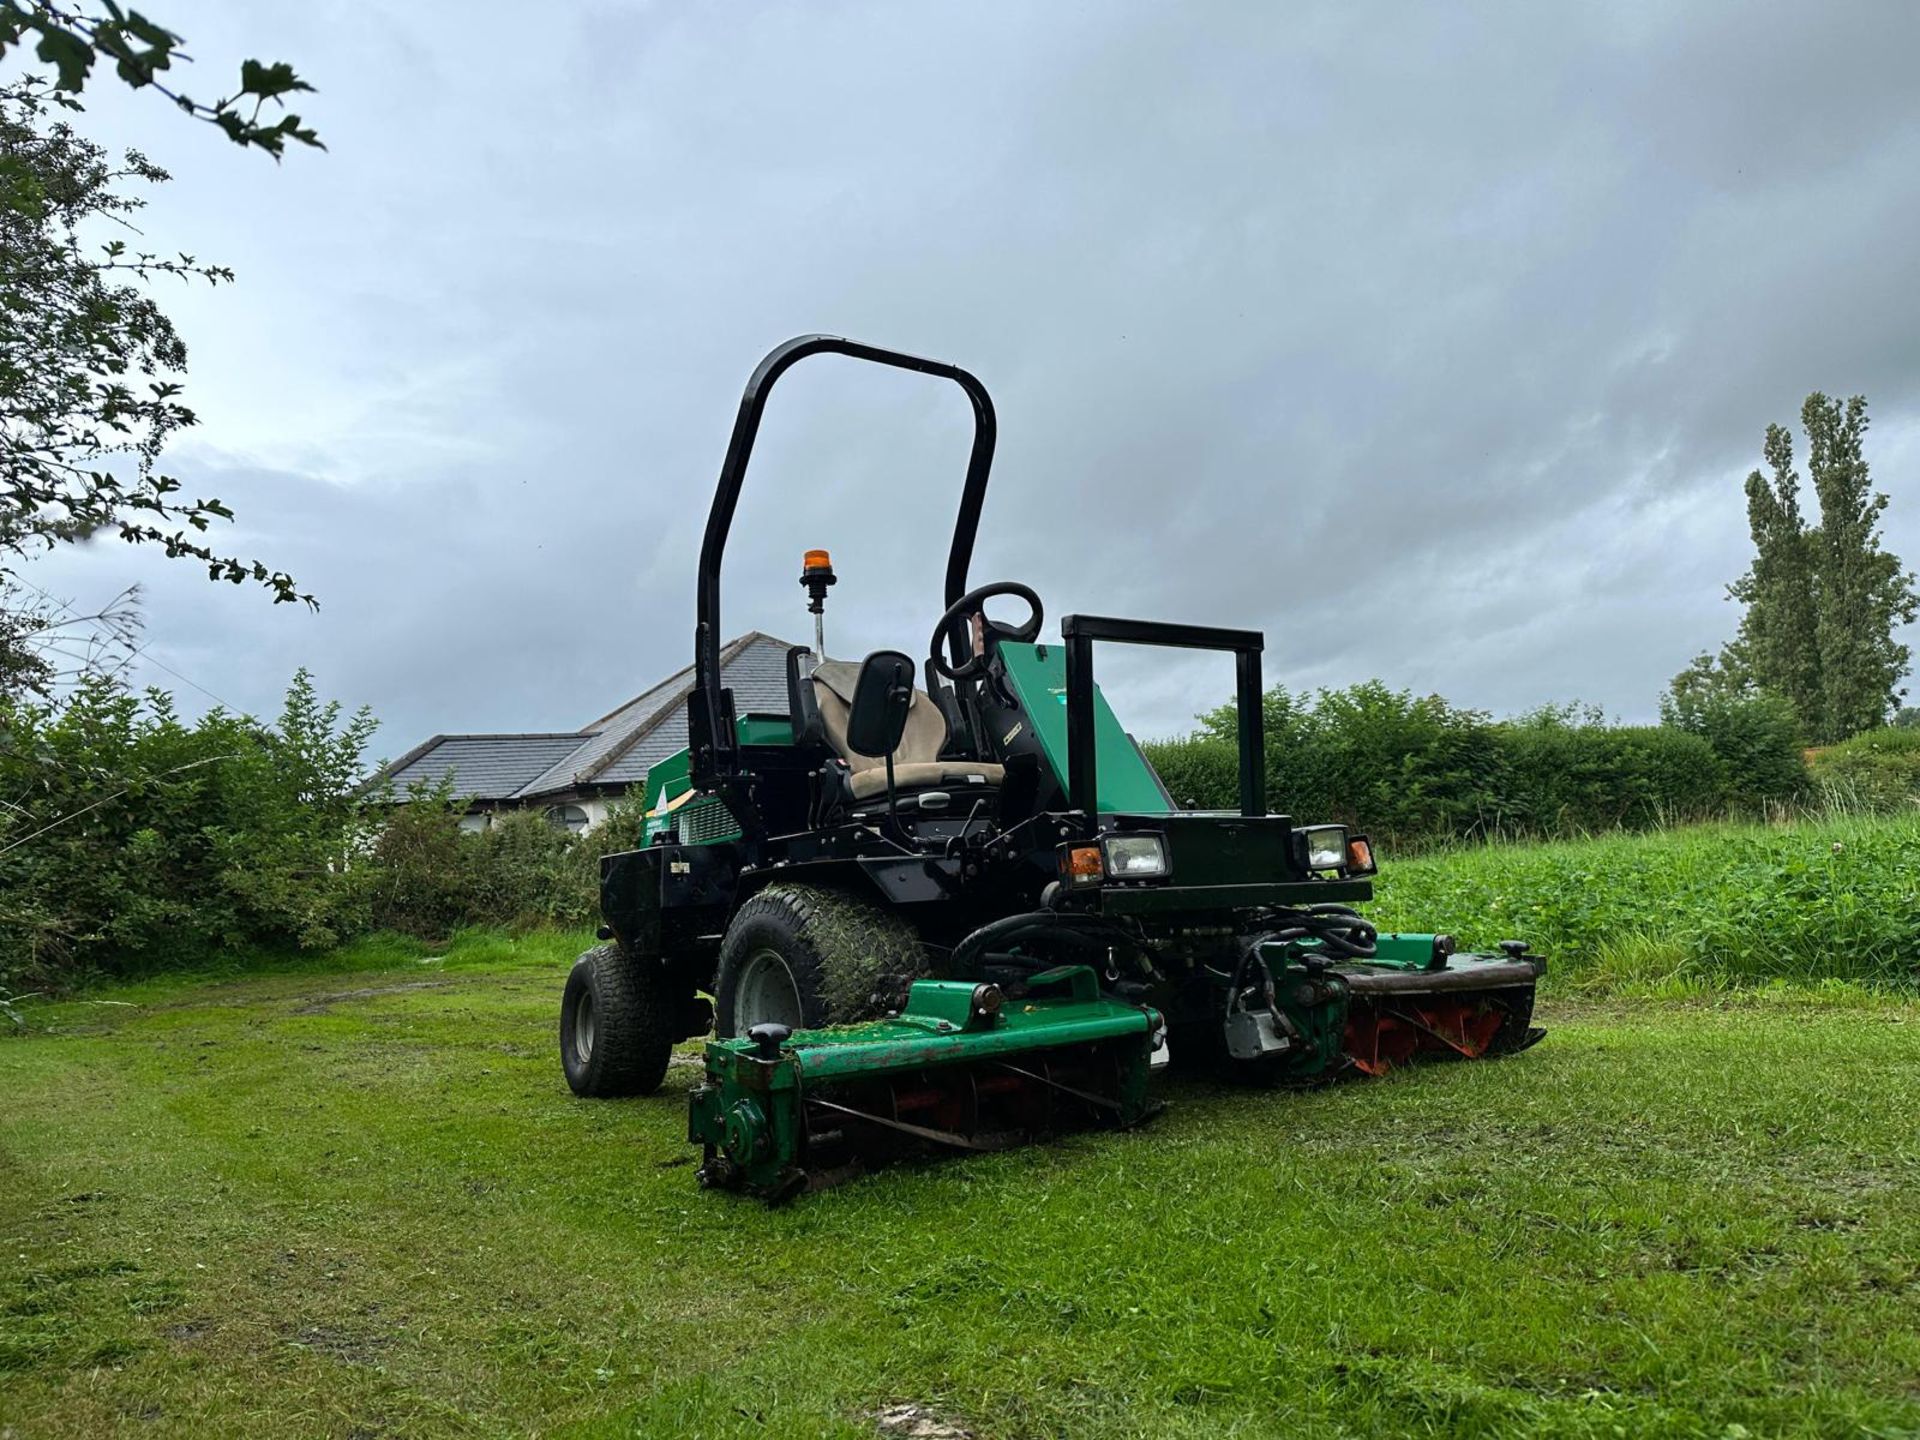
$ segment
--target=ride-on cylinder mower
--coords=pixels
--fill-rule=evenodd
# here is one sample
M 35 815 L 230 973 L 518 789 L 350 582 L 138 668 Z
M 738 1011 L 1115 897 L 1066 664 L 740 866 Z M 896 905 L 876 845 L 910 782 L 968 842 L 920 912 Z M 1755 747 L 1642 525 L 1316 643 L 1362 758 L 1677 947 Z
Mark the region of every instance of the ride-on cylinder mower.
M 642 847 L 602 859 L 602 944 L 576 961 L 563 994 L 560 1040 L 566 1079 L 580 1096 L 628 1096 L 658 1089 L 675 1042 L 709 1033 L 704 1082 L 691 1093 L 690 1138 L 703 1149 L 702 1181 L 778 1198 L 906 1149 L 985 1150 L 1073 1123 L 1134 1123 L 1149 1113 L 1147 1073 L 1160 1062 L 1300 1083 L 1387 1070 L 1424 1056 L 1477 1058 L 1519 1051 L 1542 1036 L 1530 1023 L 1541 962 L 1514 940 L 1494 955 L 1461 955 L 1447 934 L 1381 934 L 1352 907 L 1371 899 L 1376 860 L 1368 838 L 1339 825 L 1301 825 L 1267 807 L 1258 632 L 1080 615 L 1062 619 L 1059 642 L 1043 641 L 1040 596 L 1017 581 L 968 587 L 968 572 L 995 444 L 995 413 L 983 385 L 963 369 L 837 338 L 809 335 L 777 347 L 756 368 L 741 403 L 699 554 L 687 748 L 648 770 Z M 815 620 L 814 644 L 787 652 L 785 713 L 740 712 L 720 673 L 720 565 L 767 395 L 795 362 L 832 353 L 953 381 L 969 397 L 976 426 L 945 574 L 945 604 L 922 663 L 889 649 L 856 663 L 826 658 L 824 600 L 837 578 L 826 550 L 807 551 L 800 580 Z M 1231 812 L 1179 806 L 1094 683 L 1095 646 L 1111 643 L 1222 651 L 1235 656 L 1240 806 Z M 1011 626 L 985 613 L 997 598 L 1017 598 L 1027 613 Z

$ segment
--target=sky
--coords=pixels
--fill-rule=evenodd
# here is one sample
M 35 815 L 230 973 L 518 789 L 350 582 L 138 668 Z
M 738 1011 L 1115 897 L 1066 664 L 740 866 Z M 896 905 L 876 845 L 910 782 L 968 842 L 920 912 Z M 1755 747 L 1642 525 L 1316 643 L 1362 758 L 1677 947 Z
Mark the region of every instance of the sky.
M 762 354 L 788 336 L 821 330 L 964 365 L 993 392 L 1001 437 L 971 578 L 1031 583 L 1056 621 L 1073 611 L 1263 629 L 1266 680 L 1307 689 L 1375 678 L 1501 714 L 1578 699 L 1626 720 L 1652 719 L 1667 679 L 1738 624 L 1724 589 L 1749 559 L 1741 485 L 1770 421 L 1791 422 L 1808 391 L 1867 395 L 1889 547 L 1920 562 L 1920 7 L 1892 3 L 1550 6 L 997 4 L 251 4 L 155 2 L 153 15 L 188 38 L 190 94 L 217 93 L 244 57 L 290 60 L 319 91 L 297 107 L 329 147 L 274 163 L 142 96 L 96 80 L 81 128 L 108 146 L 136 145 L 173 172 L 140 221 L 154 245 L 232 265 L 238 283 L 166 294 L 191 355 L 187 397 L 201 419 L 167 466 L 238 512 L 222 543 L 291 572 L 321 603 L 314 613 L 110 540 L 32 563 L 24 577 L 83 608 L 137 581 L 147 616 L 136 681 L 269 716 L 298 665 L 329 695 L 378 713 L 385 756 L 439 732 L 574 729 L 690 660 L 696 550 L 742 385 Z M 829 652 L 928 648 L 970 432 L 968 407 L 945 382 L 819 357 L 774 391 L 726 556 L 722 629 L 808 639 L 800 552 L 830 548 Z M 1119 714 L 1142 737 L 1172 733 L 1232 691 L 1229 658 L 1117 649 L 1100 673 Z

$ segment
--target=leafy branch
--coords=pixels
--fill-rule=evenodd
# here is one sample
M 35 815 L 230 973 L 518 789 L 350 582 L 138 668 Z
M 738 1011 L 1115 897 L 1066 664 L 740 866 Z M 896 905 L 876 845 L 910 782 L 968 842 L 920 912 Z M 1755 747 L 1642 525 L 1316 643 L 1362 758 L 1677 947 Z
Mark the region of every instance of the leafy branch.
M 278 602 L 313 602 L 286 573 L 217 550 L 202 536 L 233 513 L 217 496 L 189 497 L 181 481 L 157 468 L 169 438 L 197 421 L 181 398 L 187 348 L 145 285 L 162 276 L 215 285 L 232 281 L 232 271 L 184 253 L 173 256 L 133 248 L 122 238 L 83 242 L 87 221 L 103 219 L 137 235 L 132 221 L 145 202 L 116 188 L 124 182 L 162 183 L 168 173 L 134 150 L 114 164 L 103 150 L 52 116 L 65 99 L 32 77 L 0 89 L 0 560 L 114 531 L 127 543 L 158 545 L 168 556 L 202 562 L 212 579 L 263 585 Z
M 112 0 L 104 0 L 99 9 L 82 9 L 45 0 L 0 0 L 0 59 L 16 47 L 32 42 L 37 58 L 55 69 L 54 88 L 65 97 L 81 93 L 97 64 L 108 61 L 119 79 L 134 89 L 153 89 L 191 117 L 216 126 L 236 144 L 259 148 L 279 159 L 288 142 L 324 149 L 315 131 L 290 111 L 268 122 L 261 117 L 268 106 L 283 110 L 290 96 L 313 90 L 286 62 L 242 61 L 237 92 L 207 104 L 196 100 L 166 82 L 175 61 L 192 61 L 181 48 L 184 38 Z

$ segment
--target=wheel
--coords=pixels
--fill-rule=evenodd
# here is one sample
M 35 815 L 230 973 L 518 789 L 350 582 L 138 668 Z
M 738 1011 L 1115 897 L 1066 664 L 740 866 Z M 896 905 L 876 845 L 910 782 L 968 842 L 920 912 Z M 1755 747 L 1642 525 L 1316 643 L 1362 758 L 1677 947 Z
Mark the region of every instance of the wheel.
M 563 992 L 559 1037 L 562 1062 L 568 1084 L 575 1094 L 590 1099 L 650 1094 L 661 1085 L 672 1049 L 673 1001 L 665 968 L 656 963 L 636 962 L 611 943 L 584 952 L 571 969 Z
M 925 963 L 915 930 L 903 918 L 871 901 L 812 886 L 788 884 L 767 887 L 740 906 L 728 928 L 718 958 L 714 995 L 716 1035 L 723 1037 L 742 1035 L 753 1025 L 773 1021 L 799 1030 L 875 1017 L 903 1005 L 910 982 L 925 973 Z

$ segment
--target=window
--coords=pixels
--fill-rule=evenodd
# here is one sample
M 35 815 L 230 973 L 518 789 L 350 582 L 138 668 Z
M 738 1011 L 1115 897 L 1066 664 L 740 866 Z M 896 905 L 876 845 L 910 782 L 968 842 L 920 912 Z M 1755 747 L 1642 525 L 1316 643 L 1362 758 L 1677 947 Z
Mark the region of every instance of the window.
M 544 816 L 550 824 L 573 833 L 579 833 L 588 828 L 590 820 L 586 811 L 578 805 L 564 804 L 548 807 Z

